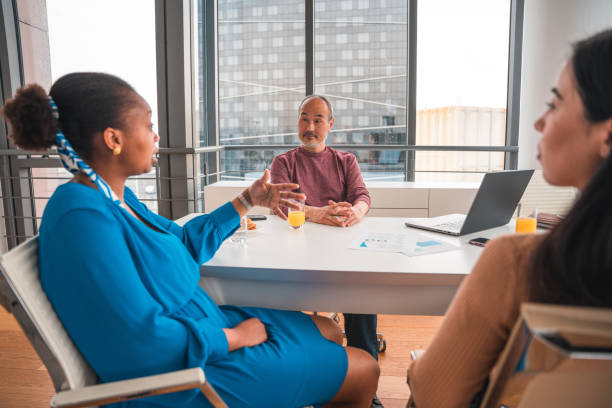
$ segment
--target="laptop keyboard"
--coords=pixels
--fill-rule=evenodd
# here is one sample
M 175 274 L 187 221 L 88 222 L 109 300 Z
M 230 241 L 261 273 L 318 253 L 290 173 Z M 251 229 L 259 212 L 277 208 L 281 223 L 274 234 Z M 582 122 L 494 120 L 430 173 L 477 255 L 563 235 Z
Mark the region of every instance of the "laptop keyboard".
M 462 226 L 464 221 L 465 220 L 458 220 L 456 221 L 439 223 L 432 226 L 433 228 L 450 231 L 454 232 L 454 231 L 458 232 Z
M 465 214 L 449 214 L 447 215 L 430 218 L 409 218 L 407 224 L 409 226 L 421 227 L 428 229 L 456 234 L 460 233 L 466 218 Z

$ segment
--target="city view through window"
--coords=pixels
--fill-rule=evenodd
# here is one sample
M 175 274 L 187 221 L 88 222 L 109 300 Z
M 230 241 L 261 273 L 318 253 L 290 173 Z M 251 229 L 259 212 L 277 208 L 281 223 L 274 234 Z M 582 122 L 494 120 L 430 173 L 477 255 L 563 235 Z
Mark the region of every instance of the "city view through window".
M 226 150 L 220 153 L 219 171 L 222 179 L 252 179 L 258 177 L 276 155 L 299 143 L 296 132 L 297 109 L 306 92 L 305 0 L 217 0 L 217 14 L 219 141 L 220 145 L 260 145 L 264 149 Z M 508 81 L 508 64 L 510 0 L 491 1 L 487 0 L 422 0 L 418 2 L 417 25 L 416 124 L 415 145 L 501 146 L 505 144 L 506 98 Z M 406 120 L 407 104 L 408 2 L 404 0 L 315 0 L 313 72 L 315 92 L 326 96 L 334 106 L 335 124 L 327 142 L 336 145 L 403 145 L 407 143 Z M 78 71 L 108 72 L 127 80 L 149 103 L 157 123 L 157 87 L 154 2 L 147 0 L 125 2 L 120 0 L 46 0 L 52 81 L 67 73 Z M 414 155 L 415 180 L 480 180 L 484 171 L 504 169 L 504 154 L 500 152 L 418 151 Z M 366 180 L 402 181 L 406 178 L 407 156 L 402 150 L 354 150 Z M 71 176 L 61 168 L 38 168 L 32 170 L 38 217 L 54 188 Z M 157 211 L 158 187 L 153 173 L 130 180 L 129 185 L 152 210 Z M 204 96 L 206 62 L 198 60 L 193 66 L 199 83 L 195 95 Z M 207 126 L 194 122 L 195 135 L 205 145 Z M 206 117 L 206 101 L 201 100 L 200 111 L 193 115 L 197 122 Z M 196 44 L 190 45 L 200 59 L 204 46 L 195 35 Z M 112 20 L 116 29 L 100 31 L 94 28 Z M 288 145 L 282 149 L 265 149 L 265 145 Z M 203 7 L 203 0 L 193 0 L 196 10 Z M 194 24 L 204 24 L 204 20 L 195 18 Z
M 85 2 L 80 0 L 46 0 L 47 19 L 49 27 L 49 42 L 52 82 L 69 73 L 82 71 L 95 72 L 103 72 L 115 75 L 127 81 L 147 102 L 152 110 L 152 123 L 157 124 L 157 102 L 155 36 L 155 15 L 154 2 L 146 0 L 131 1 L 115 0 L 93 0 Z M 62 167 L 56 168 L 32 168 L 36 213 L 40 217 L 48 199 L 59 184 L 66 182 L 73 176 Z M 158 208 L 155 168 L 150 173 L 129 178 L 127 184 L 151 210 L 157 212 Z M 99 30 L 109 21 L 113 21 L 113 30 Z
M 505 142 L 510 6 L 510 1 L 473 0 L 460 2 L 449 0 L 425 0 L 418 3 L 417 26 L 416 145 L 503 146 Z M 335 124 L 327 144 L 406 144 L 407 66 L 407 2 L 403 0 L 316 0 L 315 7 L 314 91 L 329 98 L 334 108 Z M 298 105 L 305 95 L 305 47 L 304 0 L 233 1 L 218 0 L 218 49 L 220 144 L 225 145 L 299 144 L 296 131 Z M 479 180 L 483 171 L 504 169 L 504 155 L 500 152 L 463 152 L 417 151 L 415 157 L 416 180 Z M 406 167 L 406 153 L 400 150 L 354 150 L 366 180 L 404 181 Z M 222 179 L 251 179 L 259 176 L 277 154 L 286 150 L 258 150 L 227 150 L 221 153 Z

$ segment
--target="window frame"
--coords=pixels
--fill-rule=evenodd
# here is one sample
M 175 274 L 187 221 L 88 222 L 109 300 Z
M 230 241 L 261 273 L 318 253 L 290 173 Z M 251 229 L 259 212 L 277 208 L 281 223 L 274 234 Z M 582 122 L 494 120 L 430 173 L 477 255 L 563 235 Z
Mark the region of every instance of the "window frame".
M 406 151 L 404 177 L 405 181 L 415 181 L 415 152 L 420 151 L 497 152 L 504 152 L 504 169 L 516 169 L 518 164 L 518 133 L 520 99 L 522 40 L 524 0 L 511 0 L 510 9 L 510 22 L 506 120 L 505 146 L 470 145 L 434 146 L 416 144 L 416 113 L 417 15 L 418 0 L 408 0 L 407 33 L 408 48 L 406 66 L 407 73 L 406 90 L 406 139 L 403 144 L 384 145 L 380 144 L 330 144 L 330 146 L 346 150 L 371 150 L 380 151 L 385 150 Z M 305 96 L 314 94 L 315 78 L 315 0 L 304 0 L 305 8 L 304 16 L 305 20 Z M 262 144 L 252 145 L 243 144 L 239 145 L 222 145 L 223 150 L 242 150 L 246 151 L 290 149 L 297 146 L 286 144 Z M 206 17 L 205 25 L 214 27 L 212 35 L 217 36 L 217 19 L 215 13 Z M 207 99 L 207 105 L 214 108 L 216 117 L 218 117 L 218 99 Z M 216 70 L 218 65 L 216 60 L 206 60 L 206 70 Z M 220 158 L 217 153 L 216 162 L 210 166 L 220 170 Z M 219 126 L 214 130 L 219 141 Z M 217 4 L 217 0 L 202 2 Z M 215 176 L 215 180 L 220 179 L 220 171 Z M 208 46 L 213 45 L 207 40 Z M 213 85 L 218 88 L 218 82 Z
M 195 0 L 155 0 L 157 81 L 160 146 L 160 162 L 156 173 L 159 214 L 174 220 L 189 213 L 206 211 L 203 205 L 204 186 L 220 179 L 220 152 L 224 150 L 286 150 L 296 146 L 286 144 L 220 145 L 219 113 L 217 1 Z M 344 144 L 331 146 L 349 150 L 406 151 L 405 181 L 413 181 L 415 174 L 415 151 L 504 152 L 504 169 L 516 169 L 518 161 L 518 140 L 524 0 L 511 0 L 505 146 L 436 146 L 416 145 L 416 76 L 417 12 L 418 0 L 409 0 L 407 25 L 408 47 L 406 66 L 407 78 L 406 141 L 402 144 L 385 145 L 363 144 Z M 4 176 L 1 181 L 2 238 L 0 245 L 4 250 L 12 247 L 37 233 L 32 176 L 32 168 L 61 166 L 53 151 L 33 156 L 15 149 L 7 138 L 7 126 L 0 126 L 0 168 Z M 0 0 L 0 17 L 5 24 L 0 32 L 0 97 L 3 102 L 23 84 L 23 68 L 16 1 Z M 306 94 L 313 94 L 315 82 L 315 0 L 304 0 Z M 196 91 L 202 82 L 202 93 Z M 195 114 L 199 105 L 200 117 Z M 204 6 L 198 7 L 198 1 Z
M 33 188 L 31 166 L 33 159 L 27 154 L 16 149 L 13 144 L 8 138 L 8 128 L 4 122 L 0 129 L 0 167 L 2 176 L 0 180 L 1 188 L 1 208 L 3 221 L 0 231 L 2 235 L 0 242 L 0 250 L 4 251 L 17 245 L 37 233 L 34 210 Z M 0 103 L 4 104 L 16 91 L 20 87 L 24 85 L 24 70 L 22 56 L 18 14 L 16 2 L 3 0 L 0 4 L 0 19 L 3 29 L 0 30 Z

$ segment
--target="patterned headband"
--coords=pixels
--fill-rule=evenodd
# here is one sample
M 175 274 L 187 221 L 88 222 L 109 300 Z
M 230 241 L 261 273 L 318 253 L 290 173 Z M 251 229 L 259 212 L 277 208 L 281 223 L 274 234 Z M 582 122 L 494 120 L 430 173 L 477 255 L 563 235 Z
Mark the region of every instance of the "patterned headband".
M 62 130 L 58 129 L 55 140 L 58 147 L 57 149 L 64 168 L 74 175 L 80 172 L 84 174 L 96 185 L 98 190 L 105 196 L 110 199 L 116 204 L 123 207 L 123 205 L 117 196 L 106 182 L 84 161 L 79 156 L 72 147 L 67 139 L 63 134 Z M 57 106 L 54 100 L 49 95 L 49 102 L 55 119 L 59 122 L 59 114 Z

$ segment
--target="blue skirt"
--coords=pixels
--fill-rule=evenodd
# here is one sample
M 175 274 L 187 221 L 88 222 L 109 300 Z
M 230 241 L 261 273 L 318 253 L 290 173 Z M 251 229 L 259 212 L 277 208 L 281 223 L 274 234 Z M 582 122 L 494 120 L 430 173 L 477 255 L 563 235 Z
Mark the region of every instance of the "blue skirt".
M 229 353 L 225 358 L 208 363 L 203 366 L 206 378 L 229 407 L 277 407 L 282 408 L 301 407 L 309 405 L 321 405 L 329 401 L 339 390 L 346 376 L 348 365 L 346 350 L 337 344 L 324 338 L 310 317 L 304 313 L 260 308 L 243 308 L 232 306 L 213 307 L 212 301 L 204 291 L 198 289 L 192 300 L 175 314 L 188 316 L 192 318 L 206 317 L 216 319 L 225 327 L 233 327 L 242 321 L 252 317 L 257 317 L 265 324 L 269 340 L 257 346 L 244 348 Z M 212 406 L 205 402 L 203 406 Z

